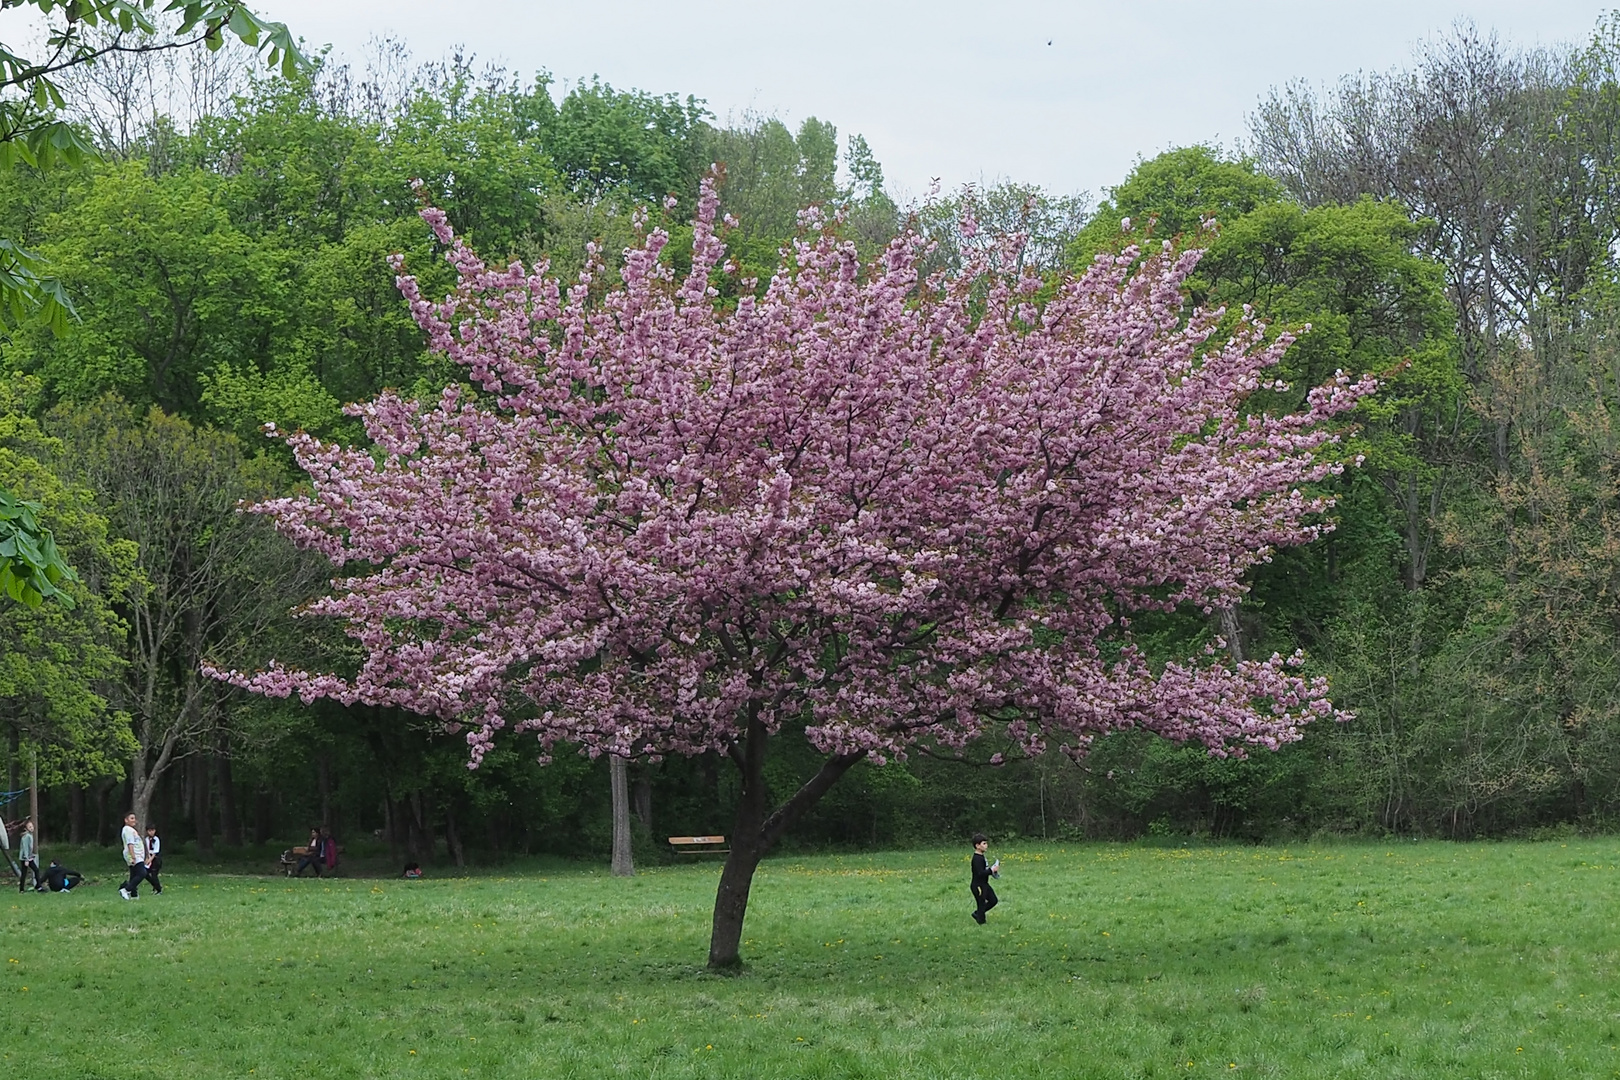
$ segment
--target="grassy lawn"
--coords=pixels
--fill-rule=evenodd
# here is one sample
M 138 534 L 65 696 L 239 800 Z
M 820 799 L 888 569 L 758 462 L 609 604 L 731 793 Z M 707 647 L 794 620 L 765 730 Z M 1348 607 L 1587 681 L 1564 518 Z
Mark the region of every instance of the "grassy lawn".
M 194 873 L 172 862 L 163 895 L 120 901 L 110 863 L 88 866 L 102 881 L 73 895 L 21 895 L 4 905 L 4 973 L 0 980 L 10 1070 L 45 1077 L 756 1077 L 1575 1077 L 1620 1076 L 1620 944 L 1613 896 L 1620 840 L 1528 844 L 1422 844 L 1196 848 L 1070 844 L 1003 848 L 1002 904 L 982 929 L 969 919 L 966 850 L 772 860 L 755 882 L 743 977 L 712 977 L 702 970 L 717 865 L 654 868 L 627 882 L 585 866 L 453 879 L 303 881 Z

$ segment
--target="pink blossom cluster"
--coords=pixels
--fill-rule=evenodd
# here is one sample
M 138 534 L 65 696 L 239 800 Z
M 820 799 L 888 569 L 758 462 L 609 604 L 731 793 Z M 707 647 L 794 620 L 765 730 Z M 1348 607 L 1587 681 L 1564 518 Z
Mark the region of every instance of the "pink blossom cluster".
M 1340 374 L 1295 415 L 1250 414 L 1243 406 L 1288 345 L 1246 317 L 1229 341 L 1214 338 L 1221 311 L 1185 312 L 1183 286 L 1198 252 L 1106 255 L 1037 304 L 1041 279 L 994 270 L 1018 263 L 989 253 L 956 272 L 920 278 L 925 242 L 908 233 L 864 266 L 853 245 L 814 220 L 766 286 L 740 281 L 735 303 L 718 293 L 731 267 L 707 182 L 696 219 L 690 272 L 672 271 L 666 231 L 647 227 L 613 283 L 598 258 L 567 285 L 540 266 L 486 267 L 432 207 L 422 213 L 447 248 L 460 283 L 444 301 L 429 301 L 398 261 L 399 285 L 431 348 L 464 366 L 469 384 L 424 405 L 390 394 L 355 408 L 374 445 L 346 448 L 299 434 L 288 438 L 313 492 L 259 505 L 289 537 L 330 557 L 343 574 L 308 613 L 338 618 L 364 651 L 352 678 L 285 668 L 213 674 L 260 693 L 400 706 L 464 729 L 474 767 L 503 727 L 600 753 L 692 754 L 731 747 L 753 719 L 771 731 L 800 724 L 818 750 L 892 758 L 921 743 L 949 750 L 991 733 L 1027 754 L 1054 744 L 1077 755 L 1104 733 L 1137 727 L 1225 754 L 1295 741 L 1308 720 L 1336 715 L 1324 681 L 1298 675 L 1299 656 L 1233 663 L 1216 651 L 1158 668 L 1129 640 L 1132 613 L 1235 602 L 1251 566 L 1325 531 L 1328 500 L 1305 489 L 1339 467 L 1318 452 L 1335 437 L 1324 424 L 1373 388 Z

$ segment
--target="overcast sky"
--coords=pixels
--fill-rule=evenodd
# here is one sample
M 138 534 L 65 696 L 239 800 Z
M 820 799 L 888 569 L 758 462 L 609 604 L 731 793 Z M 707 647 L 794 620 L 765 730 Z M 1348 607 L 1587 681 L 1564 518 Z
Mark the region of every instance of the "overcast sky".
M 1245 118 L 1268 88 L 1297 78 L 1324 85 L 1356 70 L 1383 70 L 1407 60 L 1415 43 L 1465 17 L 1521 45 L 1587 40 L 1605 7 L 1562 0 L 1440 0 L 1360 0 L 1329 4 L 1298 0 L 1233 0 L 1221 3 L 1143 0 L 972 3 L 959 0 L 815 0 L 793 3 L 728 0 L 454 0 L 253 0 L 255 11 L 287 23 L 306 40 L 357 58 L 372 35 L 395 34 L 421 59 L 438 59 L 454 44 L 523 72 L 545 69 L 562 81 L 599 75 L 617 87 L 696 95 L 722 120 L 747 110 L 776 114 L 793 124 L 812 115 L 867 138 L 898 194 L 920 194 L 936 176 L 948 187 L 972 180 L 1006 178 L 1037 183 L 1057 193 L 1100 192 L 1121 179 L 1138 157 L 1200 140 L 1228 145 L 1245 134 Z

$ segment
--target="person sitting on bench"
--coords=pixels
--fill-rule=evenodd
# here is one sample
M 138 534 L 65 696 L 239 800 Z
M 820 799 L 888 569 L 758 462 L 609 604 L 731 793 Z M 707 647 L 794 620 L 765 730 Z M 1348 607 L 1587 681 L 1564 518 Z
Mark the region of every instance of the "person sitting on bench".
M 301 877 L 306 868 L 313 867 L 317 877 L 322 876 L 324 864 L 324 843 L 319 828 L 312 828 L 307 847 L 298 860 L 294 876 Z

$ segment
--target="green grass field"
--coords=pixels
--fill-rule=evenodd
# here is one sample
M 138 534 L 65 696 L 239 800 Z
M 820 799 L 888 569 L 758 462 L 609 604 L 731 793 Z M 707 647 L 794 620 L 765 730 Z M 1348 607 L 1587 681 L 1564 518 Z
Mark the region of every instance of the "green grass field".
M 8 1070 L 35 1077 L 772 1077 L 1607 1077 L 1620 1075 L 1620 946 L 1614 898 L 1620 840 L 1528 844 L 1422 844 L 1198 848 L 1090 845 L 1003 847 L 1002 905 L 982 928 L 970 921 L 965 850 L 771 860 L 756 878 L 741 977 L 715 977 L 702 970 L 717 865 L 653 868 L 626 882 L 585 867 L 450 879 L 293 881 L 169 870 L 164 895 L 120 901 L 110 863 L 94 866 L 102 882 L 72 895 L 22 895 L 5 905 L 1 998 Z

